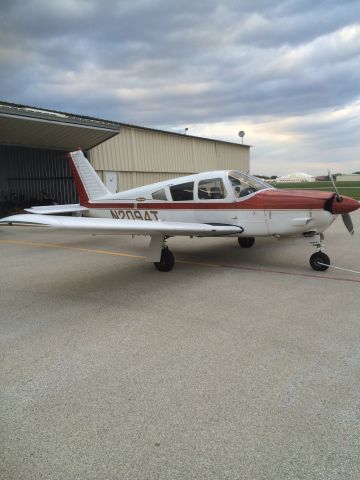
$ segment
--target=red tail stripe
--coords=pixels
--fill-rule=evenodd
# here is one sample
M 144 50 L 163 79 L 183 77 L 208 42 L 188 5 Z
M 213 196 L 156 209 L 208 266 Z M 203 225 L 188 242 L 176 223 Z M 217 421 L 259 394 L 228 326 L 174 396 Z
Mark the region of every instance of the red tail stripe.
M 72 171 L 75 183 L 76 189 L 78 193 L 79 197 L 80 205 L 85 206 L 89 203 L 89 198 L 83 184 L 79 175 L 76 167 L 70 153 L 68 153 L 67 156 L 68 157 L 70 162 L 70 166 Z

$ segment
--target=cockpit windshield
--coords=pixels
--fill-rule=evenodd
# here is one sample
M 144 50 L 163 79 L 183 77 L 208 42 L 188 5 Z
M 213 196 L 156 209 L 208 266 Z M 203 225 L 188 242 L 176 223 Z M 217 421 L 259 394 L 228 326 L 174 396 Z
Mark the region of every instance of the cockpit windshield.
M 273 187 L 265 182 L 256 178 L 256 177 L 249 176 L 238 171 L 230 171 L 228 175 L 232 188 L 234 193 L 237 198 L 246 196 L 257 191 Z

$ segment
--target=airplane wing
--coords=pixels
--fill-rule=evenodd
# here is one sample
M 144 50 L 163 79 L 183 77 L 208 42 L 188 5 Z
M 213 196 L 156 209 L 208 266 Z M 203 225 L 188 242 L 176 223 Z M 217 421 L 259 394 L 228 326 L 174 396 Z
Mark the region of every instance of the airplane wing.
M 39 206 L 35 206 L 24 210 L 33 214 L 47 215 L 50 214 L 60 214 L 78 212 L 84 212 L 90 210 L 84 207 L 79 204 L 68 204 L 64 205 L 55 205 Z
M 183 236 L 220 236 L 237 234 L 242 233 L 243 228 L 233 225 L 215 225 L 200 223 L 172 222 L 162 221 L 126 220 L 83 217 L 72 217 L 30 214 L 20 214 L 0 219 L 0 225 L 14 225 L 46 227 L 58 230 L 63 230 L 82 233 L 108 235 L 116 234 L 120 235 Z

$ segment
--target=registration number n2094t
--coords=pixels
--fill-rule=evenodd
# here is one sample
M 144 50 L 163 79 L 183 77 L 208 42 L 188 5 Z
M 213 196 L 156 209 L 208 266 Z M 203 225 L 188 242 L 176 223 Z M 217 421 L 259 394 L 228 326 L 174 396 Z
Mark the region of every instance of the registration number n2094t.
M 158 215 L 158 211 L 148 210 L 125 210 L 119 209 L 121 210 L 110 210 L 110 211 L 112 218 L 117 219 L 124 220 L 122 219 L 137 220 L 153 220 L 157 221 L 159 220 Z

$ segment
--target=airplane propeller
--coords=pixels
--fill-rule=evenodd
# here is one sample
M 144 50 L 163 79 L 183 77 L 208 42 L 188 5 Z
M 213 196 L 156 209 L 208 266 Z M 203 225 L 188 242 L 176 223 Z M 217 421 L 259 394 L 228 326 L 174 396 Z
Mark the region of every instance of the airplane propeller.
M 342 213 L 342 218 L 345 225 L 350 234 L 353 235 L 354 233 L 354 229 L 352 220 L 349 213 L 344 213 L 343 215 Z
M 354 229 L 352 220 L 349 213 L 343 213 L 342 215 L 342 219 L 346 228 L 347 228 L 348 232 L 352 235 L 354 234 Z M 343 200 L 337 188 L 333 177 L 329 170 L 328 174 L 331 181 L 336 194 L 335 198 L 337 202 L 342 202 Z

